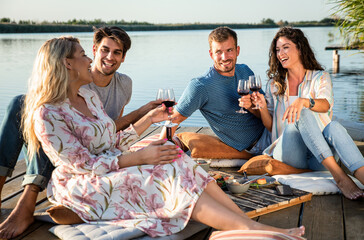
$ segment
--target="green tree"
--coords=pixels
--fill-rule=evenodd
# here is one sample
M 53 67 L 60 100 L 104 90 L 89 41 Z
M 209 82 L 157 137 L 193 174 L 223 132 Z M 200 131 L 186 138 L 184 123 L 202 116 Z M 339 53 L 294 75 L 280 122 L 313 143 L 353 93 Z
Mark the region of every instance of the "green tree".
M 357 46 L 361 49 L 364 49 L 364 0 L 330 0 L 330 2 L 336 5 L 334 8 L 336 13 L 333 13 L 333 16 L 339 15 L 343 20 L 338 22 L 338 26 L 340 30 L 340 33 L 343 38 L 345 45 L 350 48 L 350 46 Z
M 262 18 L 264 19 L 260 22 L 263 24 L 270 25 L 276 25 L 276 24 L 273 19 L 267 18 L 268 19 Z
M 0 21 L 2 23 L 10 23 L 11 22 L 10 18 L 1 18 Z

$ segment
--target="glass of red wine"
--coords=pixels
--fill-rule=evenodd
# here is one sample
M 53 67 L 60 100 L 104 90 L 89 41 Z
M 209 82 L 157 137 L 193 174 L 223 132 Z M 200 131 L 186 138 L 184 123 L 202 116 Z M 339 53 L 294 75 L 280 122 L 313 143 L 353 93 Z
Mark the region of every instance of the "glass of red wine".
M 237 91 L 240 96 L 244 96 L 249 94 L 250 89 L 249 85 L 249 81 L 247 80 L 239 80 L 238 83 Z M 241 109 L 235 112 L 239 113 L 243 113 L 242 114 L 248 113 L 243 106 L 242 108 L 241 106 Z
M 166 110 L 168 114 L 168 118 L 171 120 L 165 122 L 165 124 L 159 123 L 158 123 L 155 125 L 171 127 L 178 125 L 179 124 L 172 123 L 172 119 L 171 121 L 172 116 L 170 115 L 169 108 L 174 106 L 175 104 L 175 96 L 174 92 L 172 88 L 167 88 L 169 89 L 159 89 L 157 95 L 157 100 L 162 100 L 162 105 L 163 103 L 166 107 Z
M 259 75 L 254 76 L 254 75 L 250 76 L 249 75 L 250 90 L 253 92 L 257 92 L 255 93 L 259 92 L 262 86 L 261 80 Z M 251 108 L 254 109 L 261 109 L 261 108 L 258 103 L 257 103 L 255 107 Z M 255 97 L 255 100 L 257 100 L 257 97 Z

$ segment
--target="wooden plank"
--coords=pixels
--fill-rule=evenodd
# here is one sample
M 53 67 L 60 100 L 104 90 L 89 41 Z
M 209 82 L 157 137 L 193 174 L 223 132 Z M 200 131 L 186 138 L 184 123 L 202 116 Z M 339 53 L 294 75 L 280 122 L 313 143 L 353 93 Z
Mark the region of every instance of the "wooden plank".
M 272 212 L 272 213 L 259 216 L 258 221 L 258 222 L 272 226 L 282 228 L 291 228 L 298 227 L 300 218 L 300 212 L 302 205 L 303 204 L 297 204 L 299 205 L 292 206 L 288 208 L 283 209 L 278 212 Z
M 305 203 L 303 211 L 302 220 L 302 225 L 304 225 L 306 229 L 305 237 L 308 239 L 322 240 L 333 239 L 344 239 L 344 228 L 343 219 L 342 204 L 341 195 L 329 195 L 325 196 L 314 196 L 310 202 Z
M 364 200 L 363 198 L 358 200 L 352 201 L 354 200 L 349 200 L 343 197 L 343 203 L 344 219 L 345 227 L 346 239 L 364 239 L 364 230 L 363 226 L 364 220 Z
M 176 135 L 177 133 L 188 132 L 197 132 L 202 128 L 200 127 L 180 127 L 176 130 Z
M 142 139 L 149 136 L 153 136 L 152 135 L 160 133 L 161 129 L 161 127 L 155 126 L 153 125 L 151 126 L 140 135 L 140 139 Z
M 215 134 L 210 127 L 203 127 L 197 132 L 200 133 L 209 135 L 216 136 Z
M 358 50 L 360 49 L 359 46 L 348 46 L 348 47 L 337 45 L 331 45 L 333 46 L 329 46 L 325 47 L 325 50 Z
M 54 235 L 50 232 L 49 233 L 48 229 L 55 225 L 51 223 L 39 222 L 41 221 L 37 221 L 31 225 L 27 230 L 27 231 L 22 234 L 16 238 L 13 239 L 33 240 L 51 240 L 60 239 Z
M 21 185 L 23 181 L 23 177 L 21 176 L 11 179 L 11 181 L 6 182 L 3 188 L 1 195 L 1 200 L 2 204 L 16 195 L 21 194 L 23 191 L 23 189 Z
M 25 174 L 26 164 L 25 160 L 23 159 L 18 161 L 15 167 L 11 177 L 7 179 L 3 187 L 1 194 L 1 198 L 2 202 L 3 202 L 22 191 L 21 184 L 23 180 L 23 175 Z
M 26 163 L 24 159 L 17 161 L 16 165 L 12 174 L 12 177 L 7 179 L 6 182 L 8 182 L 15 178 L 16 178 L 24 174 L 25 174 L 26 168 Z
M 201 231 L 186 239 L 187 240 L 208 240 L 212 232 L 212 228 L 210 227 L 208 228 L 207 228 Z

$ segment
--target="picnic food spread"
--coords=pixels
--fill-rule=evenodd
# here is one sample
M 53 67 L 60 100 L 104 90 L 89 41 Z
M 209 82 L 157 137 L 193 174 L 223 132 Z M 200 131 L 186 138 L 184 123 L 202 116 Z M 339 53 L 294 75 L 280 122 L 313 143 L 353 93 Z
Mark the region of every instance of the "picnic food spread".
M 216 171 L 209 171 L 209 174 L 215 179 L 217 184 L 221 189 L 226 190 L 227 190 L 227 183 L 228 181 L 230 185 L 243 185 L 244 181 L 248 181 L 249 179 L 240 178 L 236 179 L 233 175 L 222 172 Z M 270 178 L 269 177 L 269 181 L 266 177 L 264 177 L 251 181 L 250 186 L 256 188 L 262 187 L 269 186 L 274 183 L 274 179 Z M 251 176 L 250 179 L 254 179 L 254 176 Z M 229 188 L 229 192 L 230 190 L 232 188 Z M 236 181 L 231 181 L 231 180 L 235 180 Z

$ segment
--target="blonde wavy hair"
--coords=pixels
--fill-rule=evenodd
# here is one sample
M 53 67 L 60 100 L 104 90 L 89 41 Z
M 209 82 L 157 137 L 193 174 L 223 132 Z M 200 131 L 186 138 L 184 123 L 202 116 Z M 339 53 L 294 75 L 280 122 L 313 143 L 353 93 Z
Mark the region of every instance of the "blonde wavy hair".
M 33 158 L 35 154 L 39 152 L 40 144 L 35 134 L 34 127 L 34 114 L 37 109 L 44 104 L 50 103 L 55 104 L 63 102 L 67 97 L 68 86 L 70 77 L 64 62 L 65 58 L 73 58 L 76 47 L 79 43 L 78 39 L 70 36 L 66 36 L 48 40 L 40 48 L 34 62 L 33 70 L 28 82 L 28 91 L 25 98 L 22 115 L 22 120 L 21 124 L 25 141 L 27 145 L 27 152 L 29 159 Z

